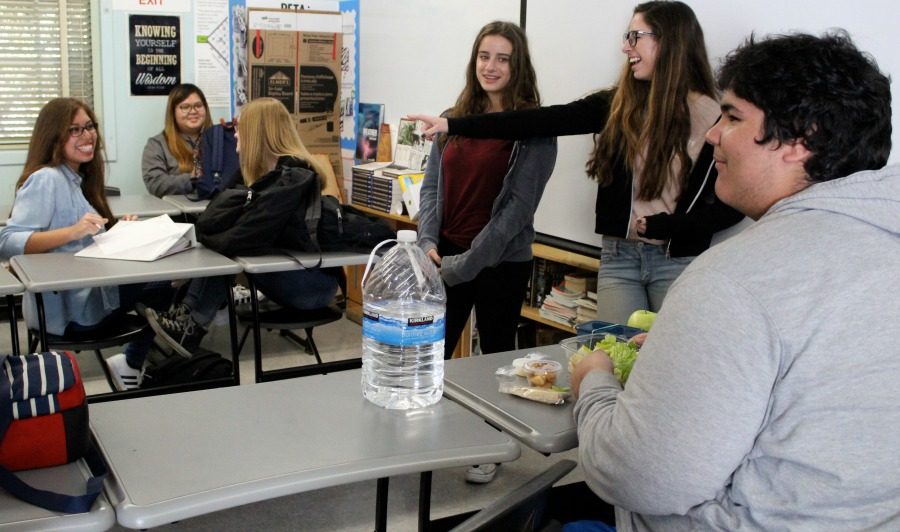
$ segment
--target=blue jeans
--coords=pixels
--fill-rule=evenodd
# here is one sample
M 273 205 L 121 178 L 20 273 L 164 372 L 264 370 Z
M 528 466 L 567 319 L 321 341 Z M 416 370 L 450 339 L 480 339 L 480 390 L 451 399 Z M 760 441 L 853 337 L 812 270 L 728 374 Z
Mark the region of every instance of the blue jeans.
M 165 310 L 170 306 L 174 293 L 170 281 L 123 285 L 119 286 L 119 308 L 108 315 L 100 322 L 91 326 L 85 326 L 71 321 L 66 328 L 66 334 L 99 330 L 109 326 L 135 307 L 135 304 L 139 302 L 150 308 L 158 310 Z M 154 333 L 149 329 L 142 336 L 124 346 L 124 352 L 128 365 L 136 370 L 141 368 L 152 344 Z
M 278 304 L 303 310 L 325 307 L 333 301 L 338 288 L 337 278 L 320 269 L 312 270 L 296 270 L 252 275 L 257 288 Z M 198 324 L 205 328 L 212 322 L 217 312 L 227 301 L 227 292 L 234 280 L 234 276 L 222 276 L 218 277 L 199 278 L 192 280 L 183 301 L 191 310 L 191 317 Z
M 597 297 L 598 308 L 597 319 L 608 322 L 624 324 L 633 311 L 643 309 L 658 312 L 670 286 L 691 261 L 693 257 L 670 258 L 666 256 L 665 246 L 604 236 L 602 240 L 601 265 L 598 274 Z

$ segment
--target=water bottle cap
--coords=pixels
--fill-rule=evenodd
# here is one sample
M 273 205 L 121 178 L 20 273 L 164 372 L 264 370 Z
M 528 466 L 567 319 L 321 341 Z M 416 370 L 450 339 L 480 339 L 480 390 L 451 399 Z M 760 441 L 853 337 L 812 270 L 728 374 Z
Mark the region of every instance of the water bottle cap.
M 397 233 L 397 241 L 400 243 L 415 243 L 417 240 L 417 232 L 414 230 L 399 230 Z

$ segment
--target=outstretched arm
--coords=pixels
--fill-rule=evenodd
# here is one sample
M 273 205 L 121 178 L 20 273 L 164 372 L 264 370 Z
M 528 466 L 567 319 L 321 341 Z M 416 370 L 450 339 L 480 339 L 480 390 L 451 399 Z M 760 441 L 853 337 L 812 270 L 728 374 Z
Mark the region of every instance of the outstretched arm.
M 490 113 L 454 118 L 447 118 L 424 115 L 409 115 L 410 119 L 422 120 L 427 124 L 426 135 L 444 133 L 474 138 L 494 138 L 512 140 L 520 140 L 532 138 L 598 133 L 605 127 L 608 116 L 611 91 L 601 91 L 567 104 L 495 113 Z

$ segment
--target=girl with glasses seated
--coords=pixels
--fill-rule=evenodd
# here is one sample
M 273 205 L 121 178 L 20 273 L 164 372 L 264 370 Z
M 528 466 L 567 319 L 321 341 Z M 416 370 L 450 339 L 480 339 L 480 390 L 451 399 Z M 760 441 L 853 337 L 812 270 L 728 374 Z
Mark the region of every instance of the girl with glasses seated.
M 182 84 L 171 89 L 167 101 L 164 131 L 148 139 L 143 152 L 142 161 L 142 175 L 147 191 L 156 196 L 187 194 L 193 191 L 196 180 L 202 176 L 200 141 L 202 132 L 212 126 L 209 108 L 205 97 L 200 88 L 192 84 Z
M 104 191 L 103 143 L 94 113 L 84 102 L 71 98 L 57 98 L 47 103 L 41 110 L 35 123 L 23 171 L 16 184 L 15 199 L 10 219 L 0 233 L 0 259 L 8 259 L 16 255 L 37 253 L 76 252 L 92 243 L 92 236 L 110 229 L 116 222 L 110 210 Z M 167 308 L 173 293 L 167 282 L 77 289 L 43 293 L 47 333 L 62 336 L 102 329 L 110 325 L 138 303 L 157 308 Z M 154 335 L 149 331 L 145 336 L 126 345 L 124 352 L 106 359 L 117 390 L 137 388 L 141 382 L 143 365 Z M 26 323 L 31 330 L 38 329 L 34 294 L 26 294 L 23 300 L 23 311 Z
M 307 176 L 319 176 L 322 194 L 341 198 L 340 190 L 333 172 L 329 172 L 324 163 L 310 154 L 300 138 L 294 120 L 281 102 L 272 98 L 257 98 L 241 108 L 236 137 L 240 163 L 240 176 L 233 188 L 240 190 L 238 197 L 256 197 L 253 203 L 233 204 L 226 193 L 212 199 L 196 224 L 198 238 L 203 245 L 225 255 L 258 255 L 284 249 L 302 250 L 298 236 L 306 224 L 300 198 L 274 192 L 282 190 L 296 190 L 289 185 Z M 190 280 L 184 299 L 166 312 L 147 311 L 147 318 L 154 330 L 180 355 L 189 358 L 195 354 L 220 308 L 226 304 L 227 290 L 233 283 L 234 275 Z M 333 303 L 337 290 L 341 268 L 312 268 L 253 275 L 256 285 L 266 296 L 282 306 L 305 310 L 321 308 Z M 265 203 L 262 197 L 266 190 L 273 193 L 266 197 L 279 199 Z

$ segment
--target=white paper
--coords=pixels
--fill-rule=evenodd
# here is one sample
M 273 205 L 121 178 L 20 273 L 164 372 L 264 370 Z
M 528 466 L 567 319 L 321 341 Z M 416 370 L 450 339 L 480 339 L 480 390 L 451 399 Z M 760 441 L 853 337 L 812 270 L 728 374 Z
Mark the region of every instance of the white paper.
M 103 258 L 122 260 L 152 261 L 171 254 L 188 249 L 196 245 L 196 238 L 193 224 L 173 222 L 166 214 L 151 219 L 135 221 L 119 221 L 110 231 L 93 236 L 94 243 L 75 254 L 76 257 Z

